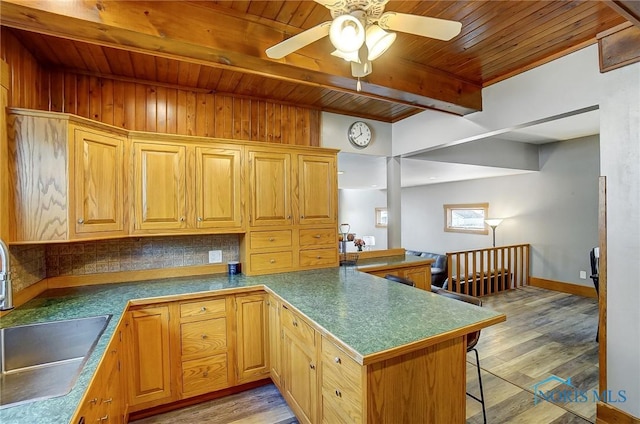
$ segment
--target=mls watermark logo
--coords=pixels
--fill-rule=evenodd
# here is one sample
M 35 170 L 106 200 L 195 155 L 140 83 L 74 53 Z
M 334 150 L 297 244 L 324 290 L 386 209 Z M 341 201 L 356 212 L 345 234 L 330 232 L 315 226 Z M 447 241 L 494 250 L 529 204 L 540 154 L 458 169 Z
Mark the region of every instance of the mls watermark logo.
M 590 390 L 582 390 L 574 386 L 571 381 L 571 377 L 564 379 L 554 375 L 550 376 L 532 386 L 534 393 L 534 406 L 543 400 L 554 403 L 577 403 L 596 402 L 600 401 L 608 403 L 624 403 L 627 399 L 625 390 L 620 390 L 616 391 L 610 390 L 599 391 L 594 389 Z M 544 389 L 551 386 L 551 389 Z

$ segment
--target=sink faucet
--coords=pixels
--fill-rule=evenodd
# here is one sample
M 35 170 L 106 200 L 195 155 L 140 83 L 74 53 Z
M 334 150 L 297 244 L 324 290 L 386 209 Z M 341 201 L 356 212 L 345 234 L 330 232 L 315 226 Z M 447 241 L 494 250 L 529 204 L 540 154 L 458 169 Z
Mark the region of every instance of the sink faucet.
M 10 257 L 9 250 L 5 242 L 0 239 L 0 257 L 2 269 L 0 272 L 0 309 L 1 311 L 13 309 L 13 302 L 11 278 L 10 261 Z

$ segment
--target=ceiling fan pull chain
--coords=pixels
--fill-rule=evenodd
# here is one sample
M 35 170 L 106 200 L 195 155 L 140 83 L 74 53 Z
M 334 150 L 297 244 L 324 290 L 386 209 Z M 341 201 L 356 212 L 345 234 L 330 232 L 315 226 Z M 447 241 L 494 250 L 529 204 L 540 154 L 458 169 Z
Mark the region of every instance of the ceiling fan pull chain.
M 356 88 L 357 92 L 360 92 L 362 88 L 361 86 L 360 77 L 358 77 L 357 80 Z

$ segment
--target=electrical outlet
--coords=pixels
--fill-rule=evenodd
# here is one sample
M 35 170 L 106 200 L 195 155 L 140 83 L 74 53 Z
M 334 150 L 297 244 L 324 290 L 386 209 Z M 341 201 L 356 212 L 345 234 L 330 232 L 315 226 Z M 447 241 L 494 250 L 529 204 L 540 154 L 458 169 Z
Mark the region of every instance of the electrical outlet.
M 581 270 L 579 273 L 579 278 L 582 279 L 586 279 L 587 277 L 586 271 Z
M 220 250 L 212 250 L 210 251 L 209 252 L 209 263 L 221 263 L 222 261 L 222 251 Z

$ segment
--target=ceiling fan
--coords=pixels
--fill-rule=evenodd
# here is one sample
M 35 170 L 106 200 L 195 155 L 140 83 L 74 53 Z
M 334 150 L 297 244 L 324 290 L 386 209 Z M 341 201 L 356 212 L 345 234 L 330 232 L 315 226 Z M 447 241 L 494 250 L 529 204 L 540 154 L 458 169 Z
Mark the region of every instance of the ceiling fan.
M 333 20 L 321 23 L 281 42 L 267 49 L 267 56 L 274 59 L 279 59 L 328 35 L 336 50 L 332 54 L 351 63 L 352 76 L 359 78 L 370 74 L 372 70 L 371 61 L 383 54 L 395 40 L 396 34 L 385 30 L 397 31 L 447 41 L 459 34 L 461 30 L 461 22 L 452 21 L 423 16 L 383 11 L 388 0 L 314 0 L 330 10 Z

